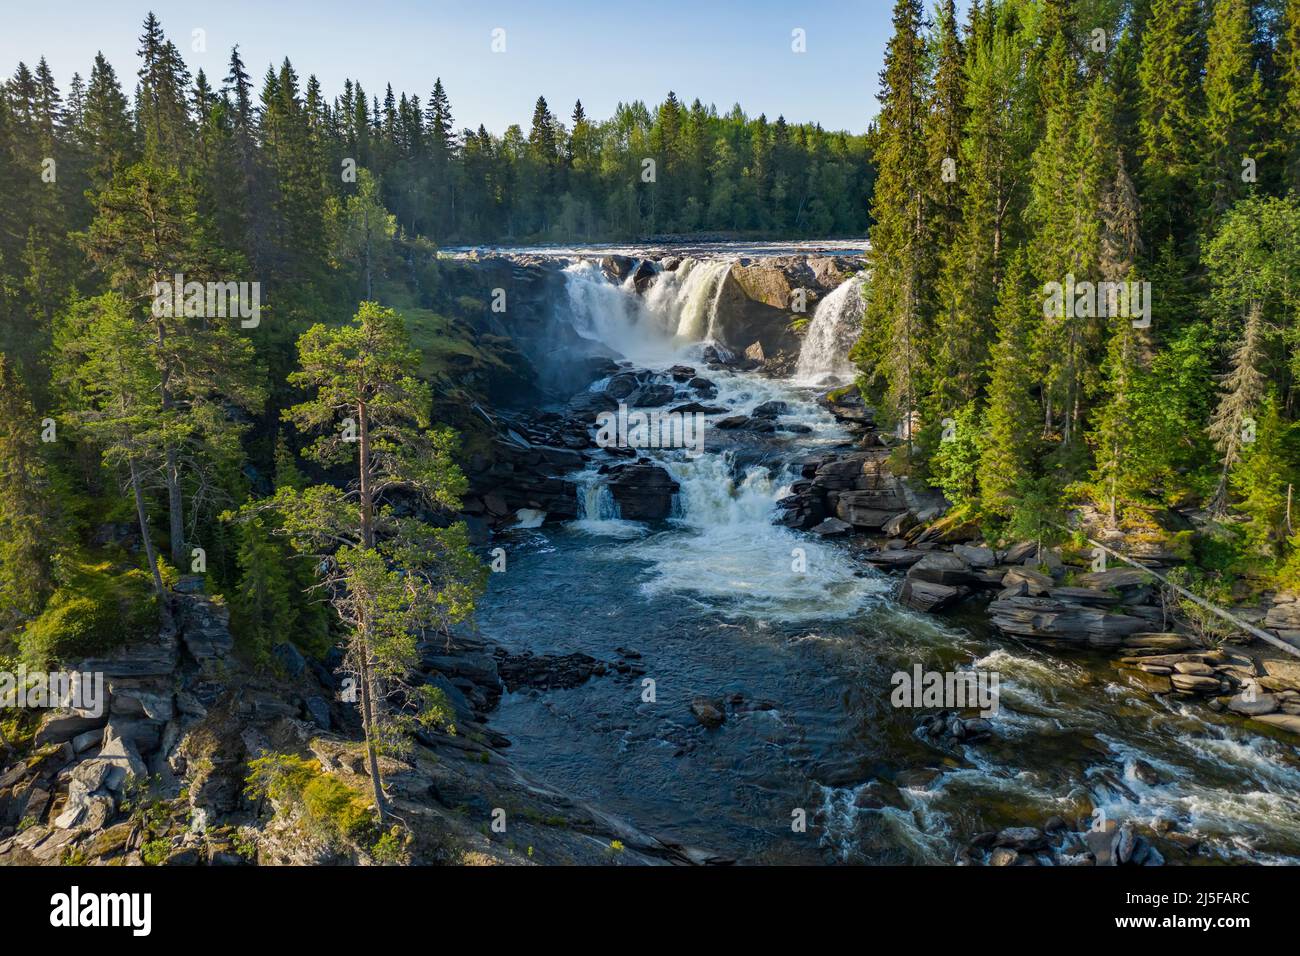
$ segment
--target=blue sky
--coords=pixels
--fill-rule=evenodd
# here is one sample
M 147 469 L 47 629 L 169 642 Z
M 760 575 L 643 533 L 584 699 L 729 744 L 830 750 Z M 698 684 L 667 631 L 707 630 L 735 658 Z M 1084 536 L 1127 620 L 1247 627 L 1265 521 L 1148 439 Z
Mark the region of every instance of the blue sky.
M 137 40 L 145 13 L 152 8 L 195 72 L 202 67 L 219 87 L 231 46 L 237 42 L 256 83 L 269 65 L 288 55 L 302 78 L 315 72 L 331 100 L 347 77 L 360 79 L 368 94 L 383 96 L 384 84 L 425 98 L 438 74 L 448 90 L 457 127 L 482 123 L 498 134 L 514 121 L 526 127 L 539 93 L 565 121 L 578 97 L 591 117 L 606 118 L 620 100 L 660 101 L 670 88 L 688 102 L 696 96 L 724 111 L 737 101 L 751 114 L 822 123 L 826 128 L 863 131 L 875 113 L 878 75 L 890 29 L 891 0 L 747 0 L 657 0 L 627 4 L 567 0 L 545 3 L 508 0 L 321 0 L 317 2 L 156 0 L 134 3 L 111 0 L 6 3 L 0 43 L 0 71 L 9 76 L 20 59 L 31 65 L 44 53 L 64 91 L 74 70 L 86 75 L 96 50 L 102 50 L 116 69 L 129 96 L 134 84 Z M 506 53 L 494 54 L 490 48 L 492 30 L 505 29 Z M 791 52 L 793 29 L 806 31 L 806 53 Z M 206 30 L 206 53 L 193 50 L 192 30 Z

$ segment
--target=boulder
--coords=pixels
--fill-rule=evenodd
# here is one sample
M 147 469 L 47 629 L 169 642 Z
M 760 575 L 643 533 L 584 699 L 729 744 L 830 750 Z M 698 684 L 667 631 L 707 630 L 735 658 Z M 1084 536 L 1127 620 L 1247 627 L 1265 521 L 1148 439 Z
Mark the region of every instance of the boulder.
M 899 537 L 916 525 L 917 521 L 916 516 L 910 511 L 904 511 L 893 517 L 882 526 L 882 532 L 892 538 Z
M 953 554 L 959 557 L 968 565 L 973 568 L 993 568 L 997 563 L 996 556 L 991 548 L 961 544 L 955 544 L 952 549 Z
M 1252 700 L 1251 695 L 1239 694 L 1229 699 L 1227 703 L 1228 709 L 1236 713 L 1248 716 L 1260 716 L 1269 714 L 1277 710 L 1279 705 L 1278 699 L 1275 695 L 1266 693 L 1255 693 Z
M 1148 585 L 1152 579 L 1149 574 L 1134 568 L 1121 567 L 1108 569 L 1104 571 L 1086 573 L 1078 576 L 1075 580 L 1078 586 L 1087 588 L 1104 589 L 1126 589 Z
M 834 517 L 829 517 L 810 529 L 811 533 L 824 537 L 840 536 L 848 533 L 853 530 L 853 525 Z
M 975 579 L 966 563 L 956 554 L 939 551 L 933 551 L 925 554 L 923 558 L 912 566 L 908 573 L 908 579 L 952 586 L 974 583 Z
M 619 515 L 626 520 L 662 520 L 671 516 L 673 496 L 679 491 L 679 485 L 664 468 L 654 465 L 637 463 L 618 466 L 611 470 L 612 478 L 608 483 L 613 497 L 619 508 Z
M 900 602 L 909 607 L 922 612 L 933 612 L 945 609 L 959 601 L 969 593 L 968 588 L 914 579 L 910 577 L 905 582 L 899 597 Z
M 1002 632 L 1028 638 L 1060 640 L 1102 646 L 1117 646 L 1129 634 L 1145 629 L 1147 623 L 1140 618 L 1043 597 L 1025 596 L 1004 598 L 1000 596 L 987 607 L 992 623 Z
M 1029 568 L 1011 568 L 1003 577 L 1001 582 L 1004 588 L 1013 588 L 1023 584 L 1027 594 L 1038 596 L 1045 595 L 1054 585 L 1053 579 L 1047 575 Z
M 692 713 L 700 724 L 711 729 L 721 726 L 725 720 L 725 714 L 722 700 L 715 700 L 704 697 L 697 697 L 692 700 L 690 707 Z
M 750 412 L 751 417 L 756 418 L 764 418 L 771 419 L 779 417 L 788 413 L 788 405 L 785 401 L 774 400 L 761 403 Z
M 908 549 L 886 549 L 886 550 L 870 554 L 864 556 L 864 560 L 868 563 L 878 567 L 903 569 L 910 568 L 932 552 Z
M 1274 713 L 1256 716 L 1251 718 L 1272 727 L 1286 731 L 1292 734 L 1300 735 L 1300 716 L 1295 715 Z
M 107 707 L 99 716 L 93 716 L 88 713 L 67 708 L 62 708 L 48 713 L 42 717 L 34 738 L 33 746 L 39 748 L 49 744 L 61 744 L 89 731 L 103 728 L 108 721 Z

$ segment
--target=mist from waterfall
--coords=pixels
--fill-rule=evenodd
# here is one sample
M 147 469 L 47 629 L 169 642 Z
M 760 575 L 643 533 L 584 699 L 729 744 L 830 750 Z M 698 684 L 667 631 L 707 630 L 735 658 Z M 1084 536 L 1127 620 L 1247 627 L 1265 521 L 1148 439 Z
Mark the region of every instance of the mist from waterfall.
M 575 331 L 582 337 L 609 347 L 624 357 L 643 364 L 655 364 L 671 360 L 679 347 L 712 339 L 719 296 L 732 264 L 731 260 L 699 260 L 687 258 L 672 270 L 662 270 L 653 278 L 643 297 L 637 293 L 632 271 L 622 283 L 611 281 L 594 260 L 582 259 L 564 268 L 569 319 Z
M 855 368 L 849 359 L 849 352 L 860 333 L 865 309 L 864 287 L 865 273 L 858 273 L 839 285 L 817 305 L 803 341 L 794 377 L 800 382 L 822 384 L 831 379 L 839 382 L 851 380 Z

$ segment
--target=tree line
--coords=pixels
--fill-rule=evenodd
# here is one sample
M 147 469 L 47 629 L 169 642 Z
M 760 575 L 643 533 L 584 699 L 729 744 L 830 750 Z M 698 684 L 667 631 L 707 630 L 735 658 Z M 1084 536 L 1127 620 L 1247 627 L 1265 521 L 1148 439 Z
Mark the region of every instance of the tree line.
M 952 0 L 942 0 L 929 20 L 919 0 L 895 0 L 874 147 L 878 175 L 872 202 L 871 275 L 864 335 L 853 349 L 862 387 L 899 431 L 898 467 L 936 482 L 968 517 L 998 535 L 1043 535 L 1074 509 L 1111 534 L 1176 546 L 1187 539 L 1187 514 L 1202 519 L 1196 554 L 1183 555 L 1224 582 L 1238 573 L 1293 585 L 1300 579 L 1300 543 L 1290 501 L 1300 472 L 1295 375 L 1300 366 L 1300 3 L 1295 0 L 976 0 L 960 24 Z

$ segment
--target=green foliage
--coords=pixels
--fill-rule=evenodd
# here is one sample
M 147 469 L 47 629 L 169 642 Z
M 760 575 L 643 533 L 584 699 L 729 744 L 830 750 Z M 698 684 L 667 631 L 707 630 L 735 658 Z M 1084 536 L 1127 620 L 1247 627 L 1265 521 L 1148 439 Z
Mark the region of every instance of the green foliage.
M 364 844 L 375 839 L 375 822 L 371 806 L 364 796 L 321 768 L 317 760 L 290 754 L 272 753 L 249 762 L 250 773 L 246 780 L 248 794 L 254 798 L 269 797 L 279 812 L 296 813 L 299 821 L 310 835 L 336 846 Z M 398 849 L 388 840 L 380 852 Z
M 232 607 L 231 624 L 233 633 L 258 660 L 266 661 L 274 644 L 292 634 L 295 617 L 291 599 L 291 585 L 287 554 L 272 538 L 261 518 L 255 517 L 238 525 L 238 559 L 240 577 Z
M 119 572 L 106 563 L 74 565 L 54 592 L 44 612 L 28 624 L 17 640 L 22 654 L 30 666 L 43 667 L 56 663 L 66 664 L 128 644 L 151 633 L 158 626 L 158 605 L 146 573 L 137 569 Z
M 980 459 L 982 415 L 976 404 L 971 402 L 961 408 L 952 420 L 951 429 L 945 428 L 945 434 L 930 462 L 931 472 L 935 483 L 952 503 L 959 508 L 972 503 L 977 497 L 977 475 Z
M 53 556 L 62 533 L 55 516 L 54 493 L 48 469 L 41 452 L 40 433 L 43 427 L 27 396 L 27 391 L 12 362 L 0 352 L 0 631 L 39 613 L 51 593 Z

